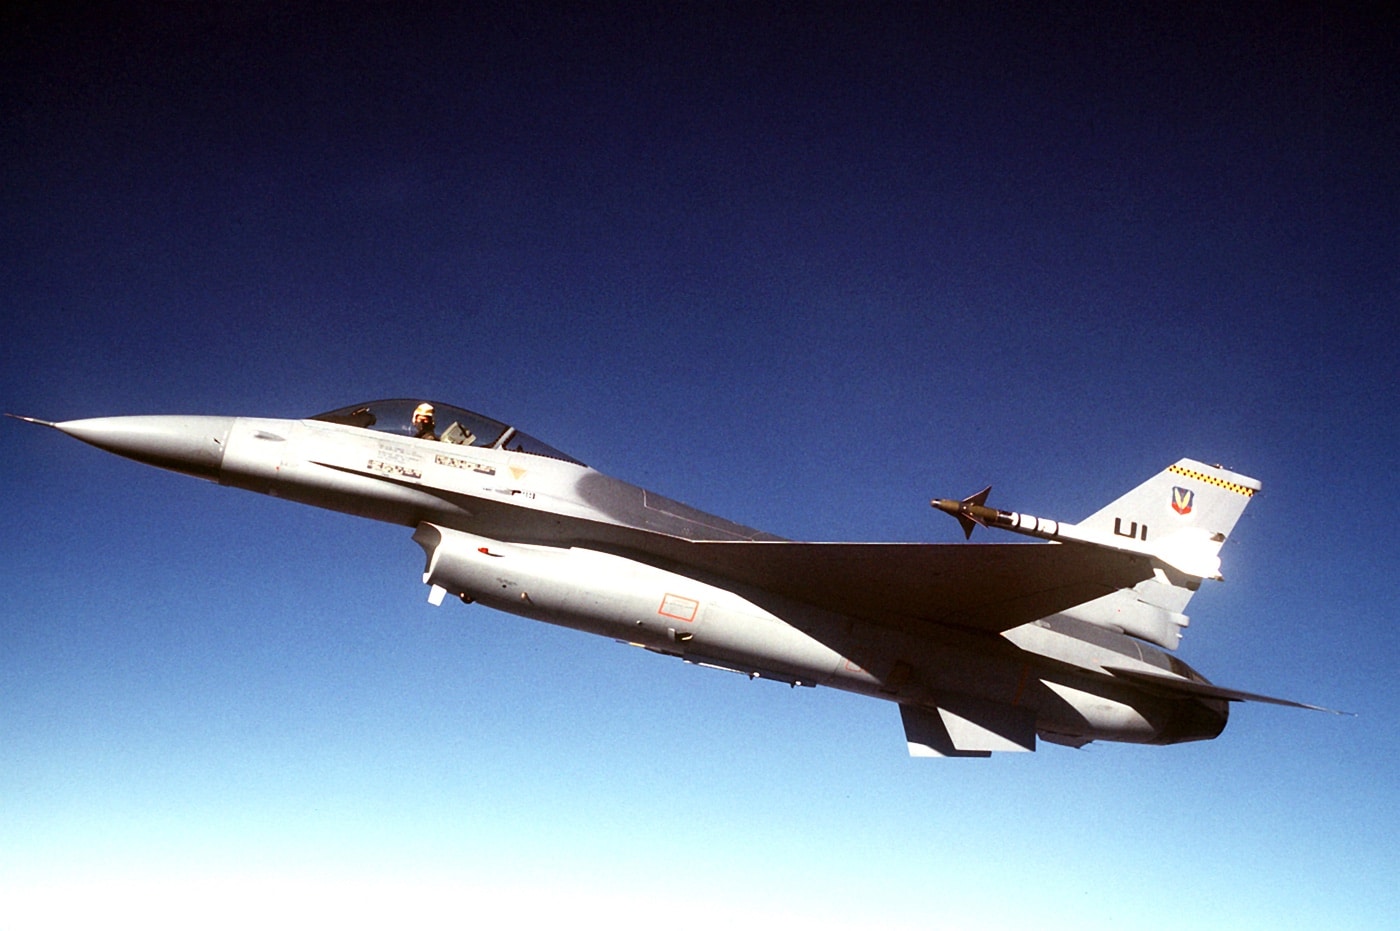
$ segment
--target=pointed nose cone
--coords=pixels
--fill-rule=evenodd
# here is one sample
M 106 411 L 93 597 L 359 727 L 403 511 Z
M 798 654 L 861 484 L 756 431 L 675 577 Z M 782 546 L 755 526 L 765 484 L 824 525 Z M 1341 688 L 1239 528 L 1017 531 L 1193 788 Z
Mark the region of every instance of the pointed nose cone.
M 235 418 L 218 416 L 124 416 L 75 420 L 51 424 L 57 429 L 75 438 L 107 451 L 147 464 L 211 480 L 218 479 L 228 435 Z

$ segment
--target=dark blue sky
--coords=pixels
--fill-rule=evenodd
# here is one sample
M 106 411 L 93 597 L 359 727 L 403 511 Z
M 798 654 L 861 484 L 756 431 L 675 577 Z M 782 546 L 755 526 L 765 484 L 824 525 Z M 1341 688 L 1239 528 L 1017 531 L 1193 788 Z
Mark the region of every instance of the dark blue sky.
M 1397 399 L 1395 361 L 1400 355 L 1400 29 L 1378 5 L 1064 5 L 1000 14 L 947 6 L 629 5 L 604 9 L 252 3 L 7 9 L 0 17 L 0 288 L 6 310 L 0 389 L 5 409 L 52 419 L 168 411 L 298 417 L 369 398 L 422 394 L 507 420 L 611 474 L 795 539 L 957 540 L 958 529 L 925 502 L 994 484 L 993 504 L 1075 521 L 1184 454 L 1228 465 L 1265 483 L 1223 555 L 1226 579 L 1196 598 L 1181 656 L 1220 683 L 1360 711 L 1355 720 L 1244 706 L 1217 742 L 1171 748 L 1099 747 L 976 764 L 908 761 L 893 705 L 751 684 L 479 609 L 426 607 L 408 534 L 154 472 L 11 421 L 0 426 L 6 502 L 0 533 L 0 894 L 40 914 L 46 888 L 82 903 L 156 887 L 239 900 L 240 876 L 288 907 L 368 923 L 401 892 L 428 908 L 467 897 L 486 912 L 604 907 L 642 923 L 667 906 L 662 877 L 710 889 L 716 914 L 922 927 L 1380 926 L 1396 911 L 1397 817 Z

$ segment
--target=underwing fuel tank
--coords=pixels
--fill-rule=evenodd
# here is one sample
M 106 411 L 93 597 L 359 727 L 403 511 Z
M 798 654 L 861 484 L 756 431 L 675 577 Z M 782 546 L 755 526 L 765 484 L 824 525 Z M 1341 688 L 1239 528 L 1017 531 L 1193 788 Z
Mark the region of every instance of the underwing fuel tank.
M 581 548 L 505 542 L 423 522 L 413 536 L 428 557 L 423 580 L 433 588 L 429 599 L 438 604 L 447 593 L 502 611 L 613 638 L 702 663 L 796 684 L 828 684 L 845 661 L 839 653 L 734 593 L 685 576 L 613 554 Z

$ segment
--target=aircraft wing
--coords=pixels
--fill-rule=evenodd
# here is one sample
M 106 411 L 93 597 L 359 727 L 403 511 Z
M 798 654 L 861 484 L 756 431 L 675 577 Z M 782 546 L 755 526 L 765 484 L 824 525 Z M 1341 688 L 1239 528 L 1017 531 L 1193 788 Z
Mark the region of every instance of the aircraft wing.
M 579 519 L 560 522 L 558 514 L 509 508 L 474 498 L 463 498 L 463 507 L 474 512 L 478 532 L 519 542 L 599 548 L 733 588 L 739 582 L 745 596 L 760 604 L 766 592 L 856 618 L 921 632 L 929 622 L 1000 633 L 1154 577 L 1149 557 L 1074 541 L 1039 544 L 820 543 L 773 540 L 693 540 L 630 526 Z
M 1150 578 L 1154 574 L 1148 558 L 1086 545 L 822 543 L 766 542 L 686 542 L 672 555 L 690 571 L 697 570 L 849 616 L 886 623 L 906 621 L 952 625 L 996 632 L 1011 629 Z

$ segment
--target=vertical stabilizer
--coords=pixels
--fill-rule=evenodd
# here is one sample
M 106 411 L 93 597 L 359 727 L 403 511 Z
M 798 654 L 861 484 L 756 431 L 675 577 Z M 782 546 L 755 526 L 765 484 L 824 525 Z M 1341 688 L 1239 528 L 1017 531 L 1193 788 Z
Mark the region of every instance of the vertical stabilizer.
M 1138 540 L 1155 548 L 1174 537 L 1205 538 L 1219 544 L 1224 542 L 1251 499 L 1262 487 L 1258 480 L 1190 459 L 1182 459 L 1084 520 L 1078 526 Z
M 1213 561 L 1252 497 L 1263 487 L 1257 479 L 1184 458 L 1082 521 L 1078 526 L 1105 535 L 1133 540 L 1163 557 L 1167 562 L 1152 579 L 1063 613 L 1102 626 L 1115 628 L 1173 650 L 1189 620 L 1183 611 L 1200 584 L 1200 577 L 1179 572 L 1171 566 Z

